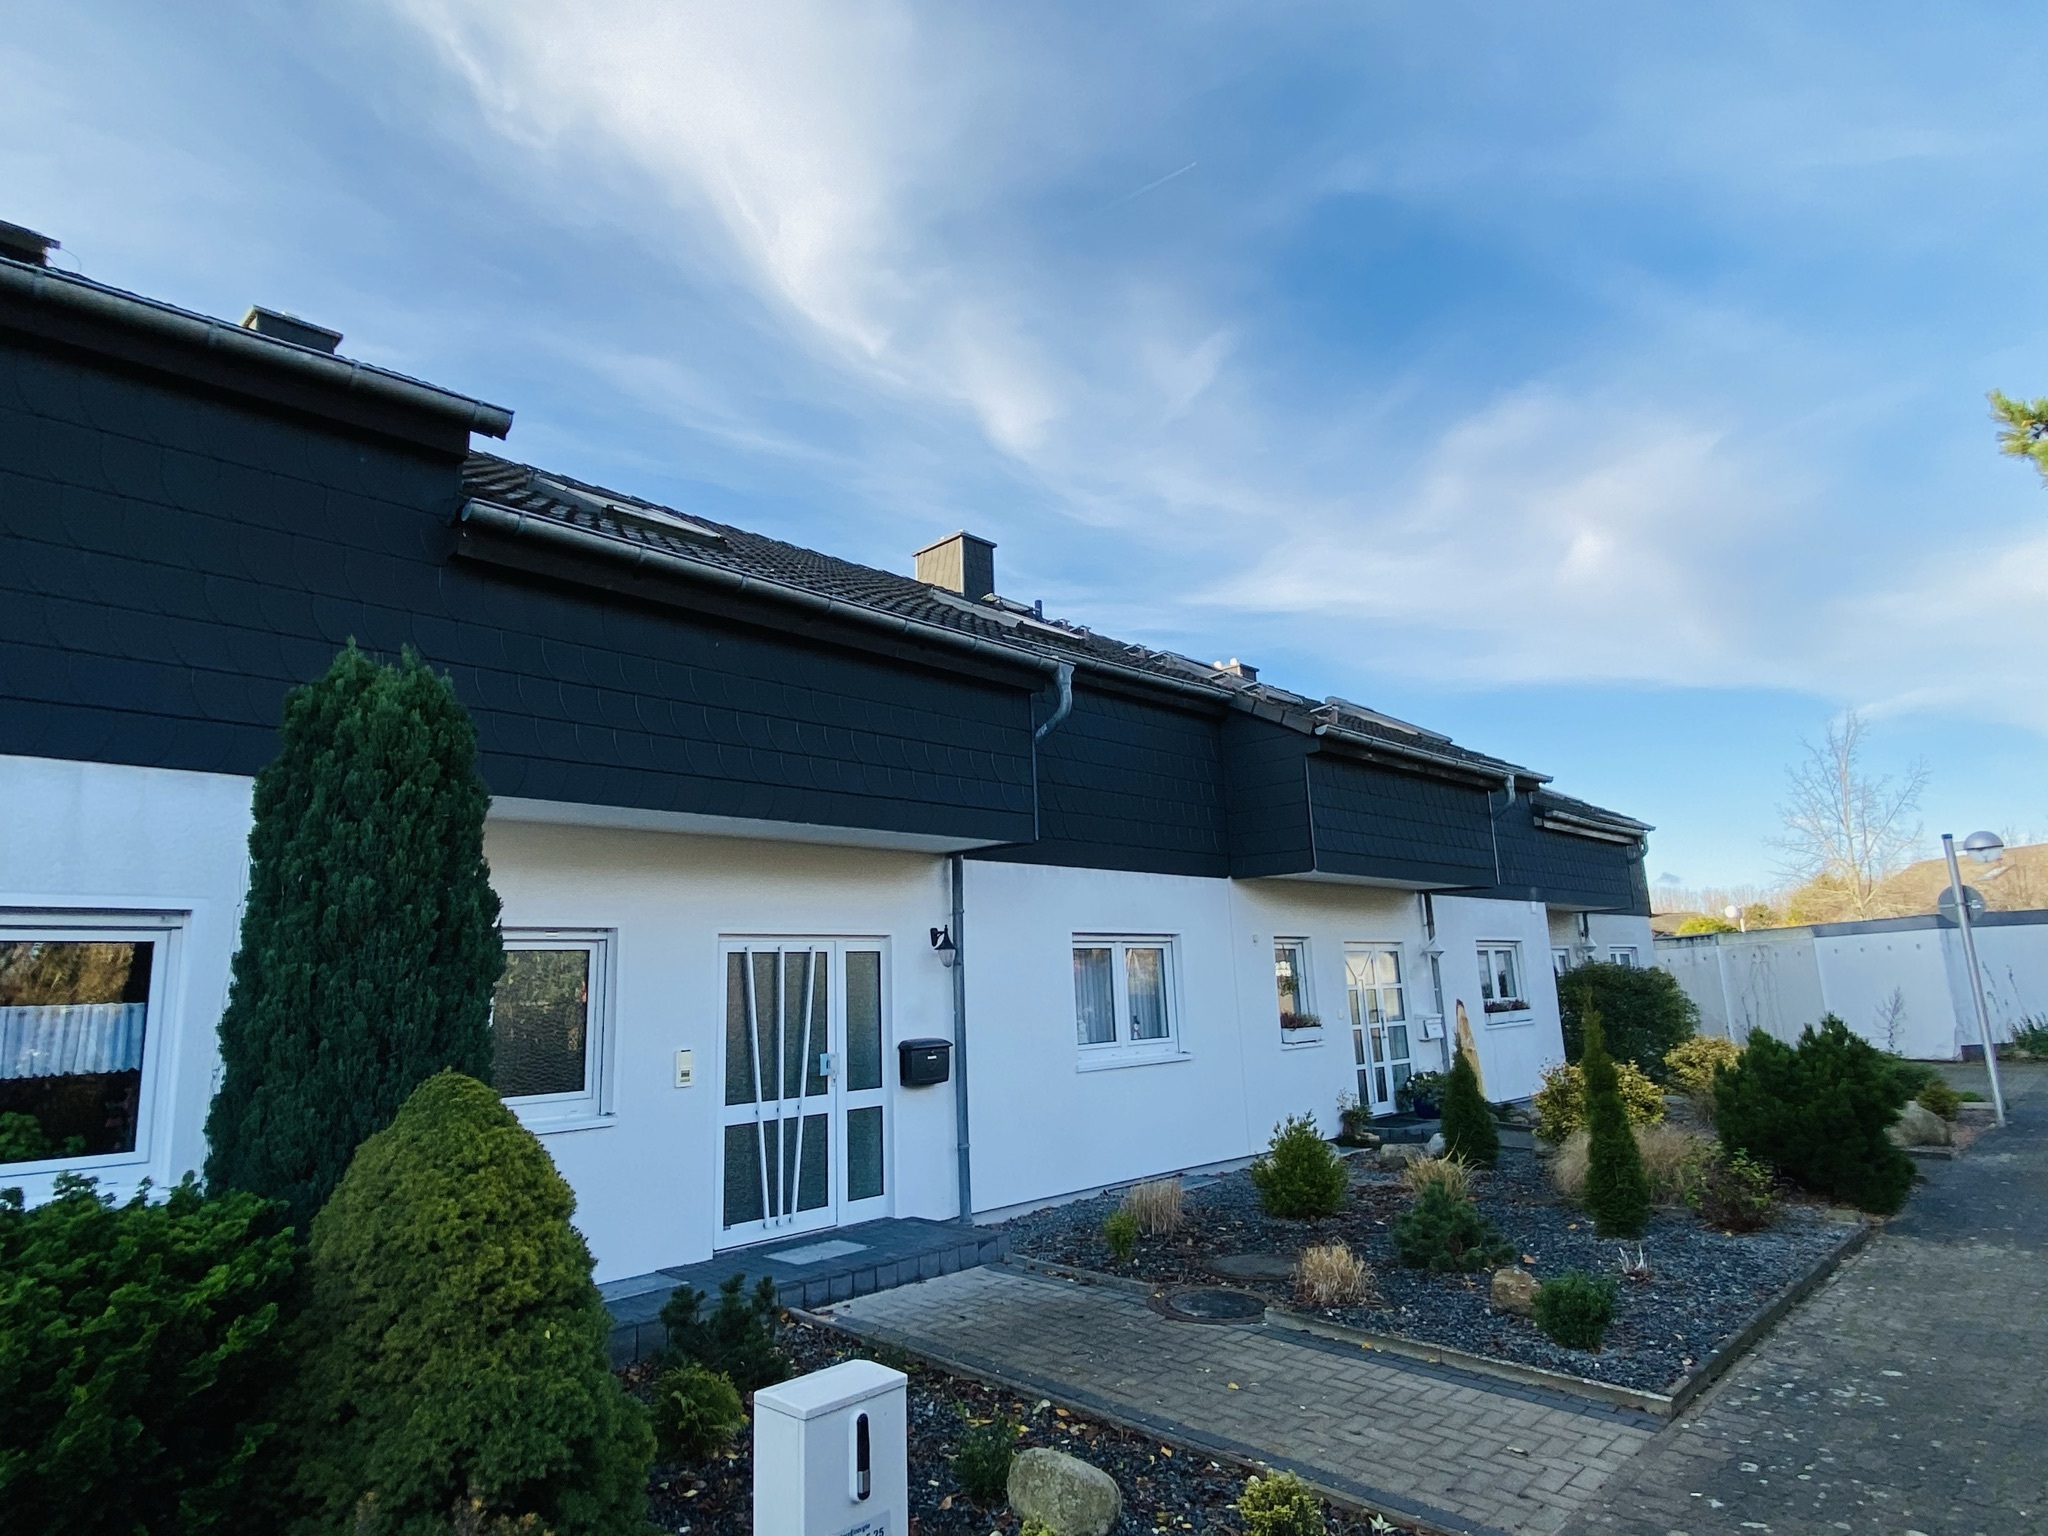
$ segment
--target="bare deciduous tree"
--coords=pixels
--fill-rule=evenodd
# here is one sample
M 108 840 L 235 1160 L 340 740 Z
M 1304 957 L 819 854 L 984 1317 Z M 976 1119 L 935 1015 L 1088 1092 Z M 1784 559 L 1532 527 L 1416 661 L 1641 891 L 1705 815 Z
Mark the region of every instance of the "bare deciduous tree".
M 1877 888 L 1909 862 L 1923 834 L 1919 823 L 1911 821 L 1929 777 L 1925 763 L 1912 763 L 1901 780 L 1865 774 L 1860 760 L 1868 728 L 1852 710 L 1829 726 L 1821 743 L 1802 742 L 1807 757 L 1788 770 L 1789 801 L 1780 809 L 1785 832 L 1774 844 L 1784 853 L 1791 876 L 1820 886 L 1838 896 L 1846 915 L 1862 918 L 1884 915 Z

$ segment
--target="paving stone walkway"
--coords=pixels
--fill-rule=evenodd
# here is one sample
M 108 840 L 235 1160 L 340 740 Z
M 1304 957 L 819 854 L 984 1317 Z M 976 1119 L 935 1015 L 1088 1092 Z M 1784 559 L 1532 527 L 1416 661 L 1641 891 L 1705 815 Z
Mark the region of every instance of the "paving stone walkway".
M 1195 1445 L 1291 1469 L 1326 1488 L 1450 1531 L 1550 1535 L 1651 1439 L 1660 1421 L 1637 1413 L 1418 1362 L 1367 1355 L 1355 1346 L 1283 1329 L 1171 1322 L 1126 1292 L 994 1266 L 859 1299 L 830 1309 L 843 1324 L 981 1374 L 992 1375 Z
M 2007 1067 L 2013 1123 L 1955 1162 L 1926 1164 L 1929 1180 L 1879 1240 L 1842 1270 L 1707 1398 L 1615 1478 L 1568 1527 L 1591 1536 L 1809 1536 L 1840 1531 L 1860 1536 L 2010 1536 L 2048 1532 L 2048 1065 Z M 1981 1087 L 1981 1067 L 1949 1074 L 1959 1086 Z

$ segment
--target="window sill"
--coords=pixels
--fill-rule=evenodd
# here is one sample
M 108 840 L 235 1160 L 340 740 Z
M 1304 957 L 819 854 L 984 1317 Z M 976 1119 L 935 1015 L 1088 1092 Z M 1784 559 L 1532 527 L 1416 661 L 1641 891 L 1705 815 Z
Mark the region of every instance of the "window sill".
M 1528 1026 L 1536 1022 L 1533 1010 L 1523 1012 L 1488 1015 L 1485 1020 L 1486 1025 L 1494 1028 Z
M 1097 1072 L 1189 1061 L 1193 1059 L 1192 1053 L 1183 1051 L 1175 1052 L 1161 1052 L 1107 1056 L 1096 1058 L 1084 1057 L 1077 1061 L 1075 1071 L 1082 1073 Z
M 1283 1031 L 1280 1042 L 1283 1049 L 1296 1049 L 1322 1046 L 1324 1042 L 1324 1031 L 1320 1028 Z
M 74 1157 L 61 1156 L 0 1164 L 0 1184 L 17 1177 L 51 1176 L 62 1173 L 94 1174 L 108 1170 L 148 1165 L 150 1157 L 146 1150 L 138 1149 L 124 1152 L 79 1155 Z
M 596 1114 L 592 1113 L 560 1114 L 551 1116 L 523 1115 L 515 1108 L 514 1113 L 523 1127 L 536 1136 L 610 1128 L 618 1125 L 617 1113 Z

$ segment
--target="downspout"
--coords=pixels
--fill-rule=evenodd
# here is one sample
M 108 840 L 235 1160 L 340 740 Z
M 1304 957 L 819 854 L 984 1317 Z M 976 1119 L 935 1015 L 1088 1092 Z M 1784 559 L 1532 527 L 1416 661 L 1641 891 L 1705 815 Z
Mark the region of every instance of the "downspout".
M 951 929 L 955 947 L 953 971 L 953 993 L 958 1207 L 960 1220 L 971 1223 L 973 1218 L 971 1166 L 971 1118 L 968 1073 L 964 904 L 964 856 L 955 852 L 950 858 L 951 896 Z M 1034 729 L 1034 824 L 1036 819 L 1036 744 L 1067 718 L 1073 706 L 1073 663 L 1060 661 L 1053 682 L 1056 692 L 1056 706 L 1047 720 Z
M 960 1220 L 971 1224 L 973 1217 L 971 1174 L 970 1111 L 967 1071 L 967 1060 L 964 909 L 964 856 L 956 852 L 950 858 L 951 898 L 951 923 L 955 952 L 952 973 L 954 1028 L 954 1078 L 955 1084 L 958 1198 Z

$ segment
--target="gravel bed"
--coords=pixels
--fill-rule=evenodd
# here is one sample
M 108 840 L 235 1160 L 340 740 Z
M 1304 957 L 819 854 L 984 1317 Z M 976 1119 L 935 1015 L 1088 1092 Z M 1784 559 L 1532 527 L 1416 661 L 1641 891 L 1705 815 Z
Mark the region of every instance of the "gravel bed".
M 1243 1527 L 1234 1506 L 1245 1480 L 1237 1469 L 1027 1396 L 957 1377 L 884 1347 L 871 1345 L 835 1330 L 792 1321 L 784 1328 L 781 1343 L 798 1373 L 818 1370 L 847 1359 L 872 1358 L 908 1373 L 910 1536 L 1011 1536 L 1022 1524 L 1008 1508 L 977 1508 L 953 1480 L 950 1463 L 965 1427 L 1003 1416 L 1024 1427 L 1017 1447 L 1050 1446 L 1086 1460 L 1116 1478 L 1125 1506 L 1113 1536 L 1192 1531 L 1238 1536 Z M 751 1531 L 751 1427 L 741 1430 L 729 1451 L 706 1465 L 656 1465 L 649 1481 L 649 1516 L 654 1528 L 687 1536 L 743 1536 Z M 1406 1526 L 1371 1523 L 1327 1508 L 1330 1536 L 1378 1536 L 1407 1531 Z M 630 1388 L 643 1389 L 656 1370 L 650 1361 L 621 1372 Z
M 1219 1282 L 1209 1262 L 1226 1254 L 1274 1254 L 1291 1261 L 1303 1246 L 1342 1241 L 1373 1268 L 1377 1295 L 1370 1304 L 1314 1312 L 1337 1323 L 1642 1390 L 1667 1391 L 1844 1237 L 1843 1228 L 1819 1207 L 1787 1202 L 1779 1221 L 1765 1232 L 1737 1235 L 1706 1229 L 1684 1210 L 1655 1212 L 1641 1250 L 1654 1275 L 1647 1281 L 1622 1279 L 1615 1320 L 1601 1350 L 1583 1353 L 1556 1345 L 1527 1320 L 1496 1312 L 1490 1304 L 1488 1274 L 1443 1276 L 1401 1266 L 1391 1241 L 1391 1223 L 1409 1199 L 1395 1174 L 1383 1172 L 1355 1156 L 1347 1211 L 1324 1221 L 1285 1221 L 1265 1215 L 1247 1175 L 1238 1172 L 1187 1190 L 1183 1227 L 1171 1237 L 1142 1239 L 1131 1262 L 1111 1262 L 1099 1228 L 1119 1200 L 1109 1195 L 1023 1216 L 1004 1225 L 1014 1252 L 1042 1260 L 1164 1284 Z M 1568 1269 L 1619 1275 L 1623 1255 L 1633 1261 L 1637 1246 L 1598 1239 L 1589 1216 L 1555 1196 L 1534 1153 L 1503 1149 L 1499 1169 L 1474 1176 L 1474 1196 L 1481 1210 L 1540 1281 Z M 1227 1282 L 1293 1306 L 1288 1281 L 1231 1279 Z

